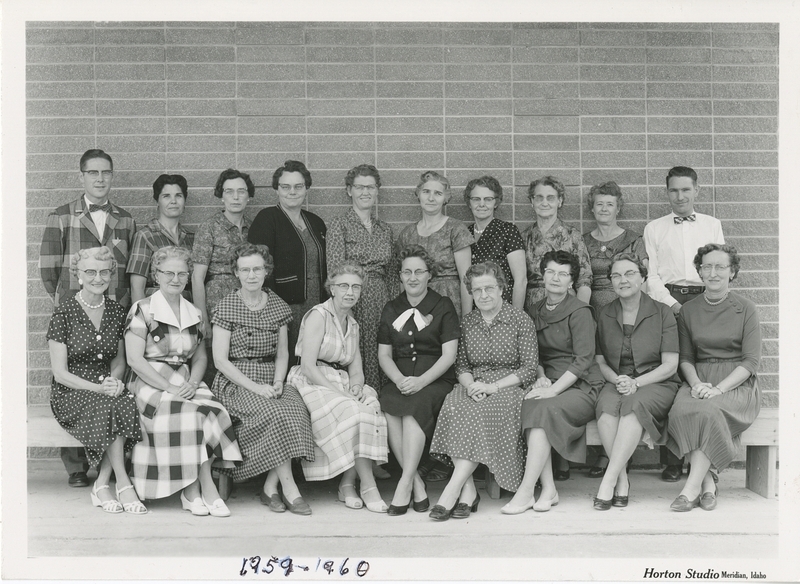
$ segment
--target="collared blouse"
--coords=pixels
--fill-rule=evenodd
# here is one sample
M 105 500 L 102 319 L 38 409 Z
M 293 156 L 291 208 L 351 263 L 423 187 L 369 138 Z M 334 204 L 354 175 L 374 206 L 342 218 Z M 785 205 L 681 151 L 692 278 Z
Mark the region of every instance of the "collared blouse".
M 135 274 L 146 278 L 147 295 L 151 294 L 158 285 L 153 279 L 151 267 L 151 259 L 154 252 L 163 247 L 170 246 L 181 247 L 192 251 L 195 235 L 179 223 L 177 227 L 178 241 L 173 240 L 171 235 L 164 228 L 158 220 L 154 218 L 147 225 L 140 228 L 134 236 L 133 242 L 127 267 L 127 274 Z M 191 280 L 186 285 L 190 291 Z
M 493 218 L 486 227 L 480 237 L 472 246 L 472 265 L 487 261 L 493 261 L 501 267 L 505 276 L 507 283 L 503 291 L 503 299 L 511 304 L 512 299 L 514 280 L 508 260 L 508 255 L 516 250 L 525 250 L 525 245 L 518 228 L 512 223 Z M 473 237 L 475 233 L 475 225 L 471 223 L 468 228 Z
M 362 266 L 368 274 L 372 274 L 385 279 L 389 274 L 393 251 L 393 233 L 390 226 L 386 222 L 373 217 L 371 232 L 367 230 L 351 206 L 344 214 L 332 220 L 328 225 L 326 244 L 328 263 L 332 266 L 339 264 L 346 260 L 353 261 Z
M 218 275 L 233 275 L 230 262 L 231 250 L 238 245 L 247 242 L 251 221 L 245 216 L 243 220 L 241 230 L 227 219 L 223 209 L 215 213 L 199 226 L 195 236 L 192 252 L 192 259 L 194 263 L 208 266 L 207 277 Z
M 543 256 L 550 251 L 566 251 L 576 256 L 581 266 L 581 273 L 575 284 L 576 289 L 584 286 L 591 287 L 592 281 L 592 271 L 589 255 L 581 233 L 576 229 L 557 219 L 547 232 L 543 234 L 535 222 L 522 234 L 525 244 L 528 284 L 528 288 L 540 288 L 544 286 L 543 279 L 539 265 Z

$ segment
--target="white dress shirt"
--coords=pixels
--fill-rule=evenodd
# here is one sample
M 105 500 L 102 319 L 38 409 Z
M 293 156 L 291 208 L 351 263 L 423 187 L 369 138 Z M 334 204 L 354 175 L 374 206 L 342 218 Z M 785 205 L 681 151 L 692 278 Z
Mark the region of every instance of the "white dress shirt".
M 102 243 L 106 223 L 108 214 L 105 211 L 99 210 L 98 211 L 90 212 L 90 215 L 96 228 L 98 233 L 99 239 Z M 88 196 L 84 195 L 84 199 L 86 208 L 87 210 L 91 204 L 95 204 L 89 200 Z
M 677 224 L 673 221 L 677 214 L 671 213 L 649 223 L 645 227 L 643 237 L 649 259 L 647 285 L 647 293 L 655 300 L 671 306 L 677 302 L 666 288 L 665 284 L 692 286 L 704 285 L 692 263 L 698 248 L 710 243 L 724 244 L 721 222 L 712 216 L 697 213 L 695 222 L 687 221 Z

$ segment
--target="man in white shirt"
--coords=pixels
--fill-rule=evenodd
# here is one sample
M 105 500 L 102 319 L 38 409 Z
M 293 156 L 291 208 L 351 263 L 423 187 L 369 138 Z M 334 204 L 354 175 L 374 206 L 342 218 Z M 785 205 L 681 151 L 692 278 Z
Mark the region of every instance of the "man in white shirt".
M 655 300 L 670 306 L 675 314 L 679 314 L 682 304 L 703 292 L 704 286 L 693 264 L 698 248 L 710 243 L 724 244 L 721 222 L 712 216 L 694 212 L 693 204 L 699 192 L 696 172 L 690 167 L 677 166 L 669 170 L 666 180 L 667 192 L 673 212 L 646 225 L 643 237 L 649 259 L 647 286 L 648 294 Z M 666 466 L 661 477 L 668 482 L 677 482 L 682 474 L 683 460 L 676 457 L 667 448 L 661 446 L 661 460 Z

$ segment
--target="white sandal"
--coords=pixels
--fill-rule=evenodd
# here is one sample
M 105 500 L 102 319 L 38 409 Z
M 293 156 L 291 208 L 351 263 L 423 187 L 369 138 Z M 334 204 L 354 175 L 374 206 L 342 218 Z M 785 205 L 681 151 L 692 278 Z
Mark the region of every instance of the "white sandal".
M 357 496 L 348 496 L 343 493 L 342 489 L 346 487 L 352 487 L 355 491 L 355 484 L 351 483 L 347 483 L 345 484 L 341 484 L 338 489 L 338 500 L 345 503 L 346 507 L 353 509 L 361 509 L 363 506 L 363 501 Z
M 377 513 L 385 513 L 388 511 L 388 507 L 381 497 L 380 501 L 370 502 L 364 501 L 366 506 L 369 511 Z M 373 490 L 378 491 L 378 487 L 374 486 L 360 492 L 363 500 L 364 494 L 373 491 Z
M 148 513 L 147 509 L 139 499 L 137 494 L 137 501 L 129 503 L 121 503 L 124 511 L 126 513 L 137 515 L 142 515 Z M 135 487 L 131 484 L 121 489 L 116 486 L 117 498 L 119 499 L 121 493 L 134 488 Z
M 97 507 L 101 507 L 104 512 L 114 514 L 123 513 L 123 505 L 117 500 L 113 499 L 106 501 L 101 501 L 97 494 L 100 491 L 106 489 L 110 489 L 108 484 L 98 487 L 96 482 L 95 482 L 90 493 L 90 495 L 93 506 Z

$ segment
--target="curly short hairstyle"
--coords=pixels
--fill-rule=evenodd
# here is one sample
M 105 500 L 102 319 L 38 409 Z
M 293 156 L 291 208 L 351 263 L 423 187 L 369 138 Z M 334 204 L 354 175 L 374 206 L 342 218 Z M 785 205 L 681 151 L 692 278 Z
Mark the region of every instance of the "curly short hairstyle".
M 366 271 L 364 269 L 360 264 L 347 260 L 344 261 L 329 268 L 328 276 L 323 286 L 328 290 L 330 290 L 334 284 L 335 280 L 340 276 L 347 274 L 356 275 L 362 280 L 362 284 L 366 281 L 367 277 Z
M 608 273 L 609 277 L 614 265 L 618 262 L 623 261 L 628 261 L 634 263 L 637 267 L 643 279 L 647 279 L 648 272 L 647 268 L 642 260 L 635 254 L 628 252 L 621 252 L 623 253 L 618 253 L 613 256 L 611 263 L 608 268 Z
M 532 200 L 534 193 L 536 187 L 542 185 L 551 187 L 556 190 L 559 200 L 563 203 L 565 200 L 565 188 L 562 182 L 549 174 L 531 182 L 528 191 L 528 197 Z
M 419 258 L 424 262 L 432 277 L 437 275 L 441 268 L 440 264 L 436 261 L 432 257 L 423 246 L 416 244 L 408 244 L 399 250 L 397 257 L 397 265 L 398 273 L 402 268 L 402 264 L 405 259 L 412 258 Z
M 574 288 L 580 276 L 581 270 L 580 263 L 576 255 L 562 250 L 553 250 L 545 253 L 540 262 L 540 272 L 543 276 L 548 264 L 553 262 L 559 265 L 570 265 L 570 273 L 572 280 L 572 287 Z
M 88 149 L 81 157 L 79 163 L 79 170 L 84 171 L 86 163 L 90 160 L 100 158 L 107 160 L 111 166 L 111 170 L 113 170 L 113 161 L 110 155 L 100 149 Z
M 617 204 L 618 213 L 621 213 L 624 204 L 622 191 L 615 181 L 607 181 L 607 182 L 592 186 L 589 191 L 587 197 L 588 208 L 591 214 L 595 200 L 595 197 L 605 195 L 615 197 Z
M 250 198 L 253 198 L 255 193 L 255 185 L 248 174 L 232 168 L 228 168 L 220 174 L 217 180 L 214 191 L 214 196 L 221 199 L 222 197 L 224 183 L 229 180 L 241 178 L 245 181 L 247 190 Z
M 464 190 L 464 198 L 465 202 L 469 207 L 471 194 L 474 188 L 480 186 L 488 189 L 493 192 L 498 205 L 502 202 L 503 196 L 503 191 L 502 187 L 497 179 L 489 175 L 485 175 L 478 178 L 470 180 Z
M 419 198 L 421 189 L 424 184 L 429 181 L 436 181 L 443 185 L 446 196 L 447 195 L 451 187 L 449 180 L 443 175 L 435 171 L 430 170 L 422 173 L 419 182 L 415 189 L 415 195 Z
M 185 262 L 187 266 L 187 271 L 193 272 L 193 262 L 191 256 L 191 251 L 185 248 L 176 246 L 165 246 L 155 251 L 151 258 L 151 272 L 153 279 L 157 281 L 157 271 L 164 262 L 170 259 L 177 259 Z
M 666 177 L 666 187 L 669 188 L 669 182 L 671 178 L 676 177 L 685 177 L 690 178 L 693 182 L 694 186 L 698 185 L 697 184 L 697 173 L 693 168 L 685 166 L 675 166 L 670 169 Z
M 379 172 L 375 166 L 368 164 L 361 164 L 349 170 L 345 177 L 345 188 L 353 186 L 355 178 L 359 176 L 369 177 L 373 177 L 377 187 L 381 187 L 381 181 Z
M 264 266 L 266 270 L 265 278 L 269 278 L 272 273 L 274 268 L 274 262 L 269 250 L 268 246 L 261 244 L 243 243 L 233 248 L 230 253 L 230 262 L 231 270 L 235 273 L 238 269 L 238 259 L 255 255 L 261 256 L 264 261 Z
M 284 172 L 288 173 L 299 172 L 303 177 L 306 189 L 310 188 L 312 184 L 312 179 L 311 174 L 304 163 L 300 161 L 290 160 L 286 160 L 283 165 L 274 171 L 272 178 L 272 188 L 277 191 L 279 187 L 279 182 L 281 177 Z
M 490 261 L 483 262 L 471 265 L 464 277 L 464 283 L 469 293 L 472 294 L 472 279 L 483 276 L 493 276 L 496 280 L 498 285 L 501 289 L 505 289 L 507 285 L 507 281 L 504 273 L 502 269 L 497 263 Z
M 81 249 L 70 257 L 70 273 L 77 278 L 78 264 L 81 260 L 88 259 L 94 259 L 98 261 L 109 261 L 111 265 L 110 269 L 115 270 L 118 264 L 114 257 L 113 253 L 107 246 L 99 246 L 101 247 L 96 247 Z
M 735 247 L 727 244 L 722 244 L 711 243 L 697 249 L 697 254 L 694 256 L 693 263 L 699 275 L 700 273 L 700 267 L 703 261 L 704 256 L 714 251 L 720 251 L 728 254 L 731 271 L 730 281 L 734 280 L 738 275 L 740 268 L 740 257 Z
M 184 199 L 188 199 L 188 185 L 186 179 L 182 175 L 176 174 L 162 174 L 153 182 L 153 199 L 157 202 L 164 187 L 168 185 L 174 185 L 179 186 L 184 197 Z

